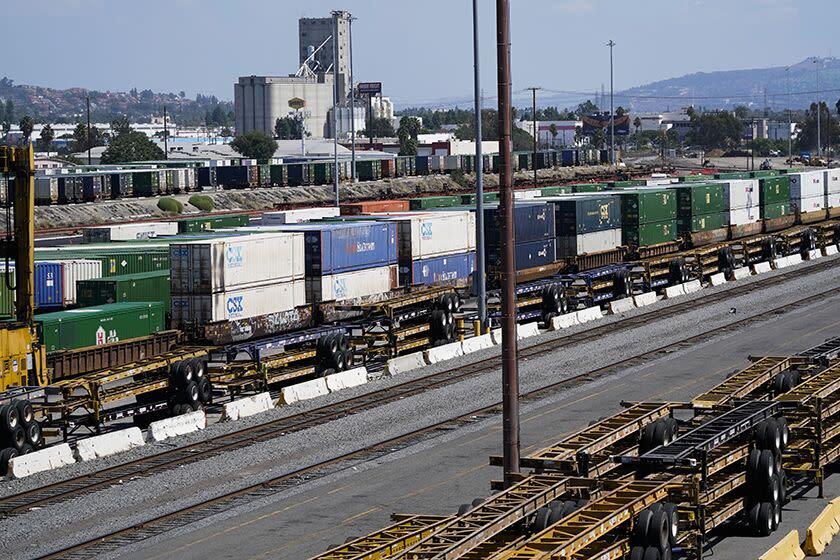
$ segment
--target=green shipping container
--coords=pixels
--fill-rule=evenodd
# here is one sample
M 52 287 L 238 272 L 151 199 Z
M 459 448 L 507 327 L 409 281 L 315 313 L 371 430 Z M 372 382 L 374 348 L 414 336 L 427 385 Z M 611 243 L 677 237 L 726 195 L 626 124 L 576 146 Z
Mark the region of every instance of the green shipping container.
M 143 302 L 158 301 L 162 303 L 166 312 L 171 311 L 170 282 L 170 274 L 168 270 L 145 273 L 132 274 L 77 281 L 77 302 L 80 307 L 85 307 L 124 302 Z
M 40 315 L 36 318 L 39 330 L 39 337 L 47 352 L 80 348 L 146 336 L 164 330 L 164 311 L 162 302 L 136 302 L 132 303 L 116 303 L 87 308 L 83 308 Z
M 728 213 L 724 212 L 717 212 L 717 213 L 686 216 L 680 216 L 677 221 L 678 232 L 699 232 L 715 230 L 725 227 L 727 224 Z
M 688 175 L 686 176 L 681 176 L 677 178 L 680 183 L 695 182 L 699 182 L 706 181 L 710 178 L 706 175 Z
M 461 204 L 461 200 L 459 196 L 452 195 L 450 196 L 434 196 L 409 199 L 409 206 L 410 210 L 420 210 L 432 208 L 440 208 L 457 206 Z
M 599 192 L 607 189 L 607 184 L 601 183 L 586 183 L 582 184 L 576 184 L 570 185 L 572 192 L 577 193 L 582 193 Z
M 728 172 L 716 174 L 714 178 L 724 180 L 750 179 L 750 173 L 745 171 L 746 172 Z
M 477 196 L 474 194 L 469 195 L 461 195 L 460 200 L 460 204 L 469 205 L 475 205 Z M 484 193 L 483 198 L 484 202 L 495 202 L 499 200 L 499 195 L 495 192 L 488 193 Z
M 546 187 L 541 189 L 541 196 L 545 197 L 554 196 L 573 193 L 574 191 L 571 185 L 567 186 L 558 186 Z
M 673 241 L 676 239 L 677 227 L 677 220 L 669 220 L 665 221 L 639 224 L 622 224 L 622 240 L 625 245 L 630 245 L 640 247 L 654 245 Z
M 671 187 L 677 194 L 678 217 L 690 218 L 691 216 L 717 213 L 726 211 L 725 186 L 721 183 L 709 183 L 707 184 L 688 184 Z
M 159 193 L 159 185 L 160 173 L 153 171 L 141 171 L 132 173 L 133 192 L 135 196 L 151 196 Z
M 359 180 L 366 181 L 381 180 L 381 162 L 378 160 L 357 160 L 356 165 L 356 169 Z
M 273 186 L 288 186 L 288 167 L 283 164 L 270 164 L 270 184 Z
M 14 300 L 15 302 L 15 290 L 10 289 L 9 285 L 14 286 L 15 284 L 14 272 L 4 271 L 0 276 L 0 317 L 5 318 L 13 317 L 15 313 Z
M 634 180 L 626 180 L 614 181 L 607 183 L 611 189 L 618 189 L 625 188 L 642 186 L 646 186 L 646 181 L 641 179 Z
M 88 259 L 96 259 L 102 262 L 103 276 L 112 276 L 166 270 L 170 269 L 169 252 L 168 247 L 158 248 L 143 247 L 139 244 L 132 249 L 111 250 L 107 249 L 99 250 L 64 250 L 58 251 L 49 249 L 36 251 L 34 260 Z
M 333 172 L 332 163 L 314 163 L 314 170 L 315 184 L 320 185 L 331 183 L 333 180 Z
M 781 203 L 788 203 L 790 199 L 790 178 L 787 176 L 779 176 L 759 179 L 759 199 L 762 206 Z
M 783 202 L 779 203 L 774 203 L 761 206 L 761 217 L 765 219 L 773 219 L 788 216 L 792 214 L 790 204 L 787 202 Z
M 177 220 L 179 233 L 194 233 L 213 230 L 248 226 L 250 222 L 250 217 L 246 214 L 229 214 L 225 215 L 208 215 L 197 217 L 183 218 Z
M 777 170 L 758 170 L 752 171 L 750 173 L 751 178 L 764 178 L 778 176 L 780 172 Z
M 676 191 L 669 189 L 640 189 L 620 191 L 622 224 L 642 224 L 675 220 L 677 216 L 677 200 Z

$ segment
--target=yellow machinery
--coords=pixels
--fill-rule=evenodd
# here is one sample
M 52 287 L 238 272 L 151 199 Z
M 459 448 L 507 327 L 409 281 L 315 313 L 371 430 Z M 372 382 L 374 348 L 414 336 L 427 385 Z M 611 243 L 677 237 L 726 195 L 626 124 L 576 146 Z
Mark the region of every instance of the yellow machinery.
M 0 392 L 13 387 L 43 385 L 47 384 L 45 352 L 38 339 L 34 317 L 34 153 L 31 146 L 24 148 L 0 146 L 0 173 L 14 176 L 14 195 L 7 197 L 6 210 L 6 235 L 0 242 L 0 256 L 6 269 L 14 262 L 14 286 L 8 286 L 15 291 L 15 320 L 0 322 L 0 359 L 2 363 L 0 382 Z M 11 275 L 5 275 L 1 280 L 11 284 Z

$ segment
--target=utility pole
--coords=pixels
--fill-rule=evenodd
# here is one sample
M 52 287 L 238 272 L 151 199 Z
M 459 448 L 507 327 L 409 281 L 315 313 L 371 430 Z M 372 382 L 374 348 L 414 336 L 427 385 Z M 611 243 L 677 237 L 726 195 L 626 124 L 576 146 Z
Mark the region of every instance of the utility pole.
M 788 127 L 787 131 L 788 141 L 788 162 L 792 161 L 792 139 L 791 128 L 792 118 L 790 82 L 790 67 L 786 68 L 787 87 Z
M 814 62 L 816 65 L 816 75 L 817 87 L 816 86 L 817 97 L 817 157 L 821 157 L 821 117 L 820 94 L 819 92 L 820 88 L 820 63 L 818 58 L 815 58 Z
M 475 131 L 476 147 L 475 151 L 476 187 L 476 273 L 480 333 L 484 333 L 487 326 L 484 231 L 483 182 L 482 120 L 481 116 L 482 104 L 481 100 L 480 79 L 479 38 L 478 0 L 473 0 L 473 31 L 474 79 Z
M 164 104 L 163 110 L 164 130 L 164 145 L 165 159 L 169 160 L 168 159 L 168 137 L 167 114 L 167 109 Z
M 606 44 L 610 49 L 610 116 L 611 138 L 611 152 L 610 159 L 611 165 L 615 165 L 616 161 L 615 156 L 615 137 L 614 114 L 614 93 L 613 70 L 613 48 L 616 44 L 612 39 Z
M 533 169 L 533 186 L 536 188 L 538 180 L 537 173 L 537 153 L 538 135 L 539 133 L 537 121 L 536 106 L 536 92 L 543 88 L 539 87 L 530 87 L 529 89 L 532 93 L 532 116 L 534 136 L 532 165 Z
M 351 130 L 351 183 L 356 183 L 356 139 L 355 116 L 355 93 L 353 73 L 352 24 L 356 18 L 351 15 L 349 18 L 348 35 L 349 46 L 350 94 L 350 108 Z
M 336 209 L 340 206 L 339 181 L 339 170 L 337 146 L 338 146 L 338 105 L 339 91 L 338 72 L 339 50 L 338 48 L 339 12 L 332 12 L 333 20 L 333 66 L 333 117 L 332 121 L 333 125 L 334 154 L 334 166 L 333 164 L 335 204 Z
M 89 95 L 86 99 L 86 110 L 87 118 L 86 116 L 87 124 L 87 137 L 88 157 L 87 157 L 89 167 L 91 164 L 91 134 L 90 111 L 90 100 Z
M 514 484 L 514 476 L 519 473 L 520 449 L 518 357 L 515 288 L 516 277 L 513 226 L 513 199 L 511 154 L 511 93 L 509 0 L 496 0 L 497 32 L 498 102 L 500 169 L 500 232 L 501 264 L 500 280 L 501 288 L 502 326 L 503 455 L 504 481 L 506 488 Z

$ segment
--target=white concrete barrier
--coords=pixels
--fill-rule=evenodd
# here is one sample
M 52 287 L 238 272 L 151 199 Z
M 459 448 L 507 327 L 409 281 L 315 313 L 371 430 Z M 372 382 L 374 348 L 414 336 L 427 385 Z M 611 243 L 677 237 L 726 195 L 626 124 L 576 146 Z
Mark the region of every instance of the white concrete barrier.
M 150 423 L 148 433 L 152 441 L 161 441 L 169 438 L 183 435 L 195 432 L 206 427 L 206 416 L 203 410 L 196 411 L 157 421 Z
M 551 330 L 558 330 L 571 327 L 579 324 L 577 313 L 569 313 L 559 316 L 555 316 L 552 320 L 550 326 Z
M 224 405 L 221 419 L 233 421 L 267 411 L 275 407 L 269 392 L 264 392 L 246 398 L 238 399 Z M 325 384 L 321 378 L 315 381 L 324 385 L 324 394 L 327 393 Z M 281 399 L 282 393 L 286 388 L 281 391 Z
M 726 277 L 724 273 L 718 273 L 710 276 L 709 278 L 711 286 L 719 286 L 724 284 L 727 282 Z
M 87 438 L 78 441 L 76 445 L 75 456 L 78 461 L 88 461 L 126 451 L 136 447 L 142 446 L 146 443 L 139 427 L 130 428 Z
M 502 343 L 502 328 L 499 328 L 491 330 L 491 338 L 494 344 L 497 345 L 501 345 Z
M 687 282 L 683 284 L 684 293 L 687 294 L 694 293 L 699 291 L 703 288 L 699 279 L 698 280 L 694 280 Z
M 577 312 L 577 318 L 579 323 L 583 323 L 595 320 L 601 319 L 603 316 L 603 312 L 600 306 L 593 306 Z
M 773 269 L 770 262 L 760 262 L 753 265 L 753 269 L 755 274 L 760 274 L 769 272 Z
M 626 312 L 636 308 L 633 297 L 628 297 L 622 299 L 611 301 L 609 305 L 610 313 L 613 314 L 618 314 Z
M 528 323 L 517 325 L 517 339 L 520 340 L 534 336 L 539 335 L 540 333 L 539 327 L 537 322 Z
M 684 286 L 683 284 L 677 284 L 679 285 L 665 287 L 664 294 L 665 299 L 672 299 L 680 296 L 685 295 Z
M 776 259 L 773 263 L 775 269 L 781 269 L 790 266 L 789 258 L 787 257 L 780 257 Z
M 490 333 L 485 334 L 466 339 L 462 343 L 462 347 L 464 354 L 472 353 L 484 349 L 490 348 L 494 346 Z
M 641 307 L 653 304 L 658 301 L 657 294 L 654 292 L 647 292 L 633 297 L 636 307 Z
M 427 365 L 423 352 L 417 352 L 389 359 L 386 363 L 385 371 L 391 376 L 407 372 Z
M 734 280 L 741 280 L 747 278 L 751 276 L 751 272 L 749 267 L 741 267 L 733 270 L 733 276 Z
M 327 387 L 330 392 L 337 391 L 358 386 L 367 383 L 367 369 L 363 366 L 325 376 L 325 380 Z
M 830 256 L 837 255 L 840 250 L 839 251 L 837 245 L 833 244 L 832 244 L 823 248 L 823 249 L 825 256 Z
M 809 253 L 809 259 L 807 260 L 814 260 L 818 259 L 822 257 L 822 252 L 818 249 L 814 249 L 816 250 L 811 250 Z
M 62 467 L 76 462 L 71 449 L 67 442 L 56 445 L 23 455 L 14 458 L 9 461 L 8 468 L 8 476 L 11 478 L 22 478 L 34 474 Z
M 428 364 L 433 364 L 460 356 L 464 355 L 462 344 L 460 341 L 431 348 L 425 351 L 425 357 Z
M 788 265 L 791 266 L 800 264 L 804 261 L 803 260 L 802 256 L 799 254 L 795 254 L 787 257 L 788 261 Z

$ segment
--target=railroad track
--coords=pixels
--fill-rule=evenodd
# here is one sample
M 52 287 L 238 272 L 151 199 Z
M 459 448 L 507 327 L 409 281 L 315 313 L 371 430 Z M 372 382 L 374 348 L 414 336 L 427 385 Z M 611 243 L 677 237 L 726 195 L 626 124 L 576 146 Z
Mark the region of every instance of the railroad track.
M 313 480 L 389 454 L 440 433 L 478 422 L 501 413 L 501 401 L 461 415 L 355 451 L 222 495 L 202 503 L 182 508 L 166 514 L 54 552 L 42 558 L 91 558 L 175 529 L 217 513 L 250 503 L 259 498 L 271 495 L 302 482 Z M 594 370 L 562 379 L 547 386 L 526 392 L 521 396 L 524 402 L 533 401 L 561 390 L 567 390 L 631 367 L 643 364 L 657 358 L 767 319 L 840 293 L 840 287 L 802 298 L 769 310 L 627 358 Z

